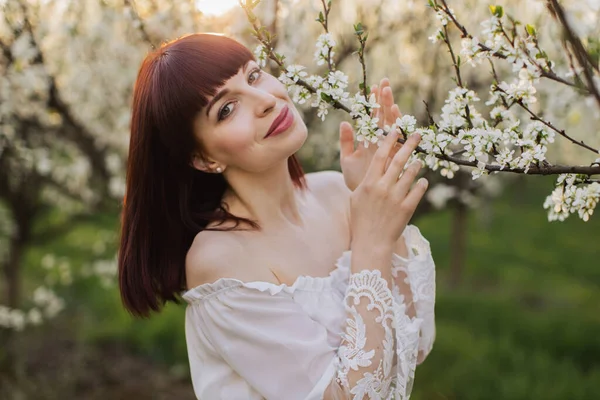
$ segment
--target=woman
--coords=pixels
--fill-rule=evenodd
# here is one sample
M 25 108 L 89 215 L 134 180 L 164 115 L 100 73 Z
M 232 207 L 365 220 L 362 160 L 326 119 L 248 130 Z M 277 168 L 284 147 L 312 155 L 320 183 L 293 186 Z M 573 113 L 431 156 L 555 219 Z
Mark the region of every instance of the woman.
M 427 187 L 426 180 L 411 187 L 421 163 L 403 169 L 420 138 L 415 134 L 397 151 L 397 133 L 388 135 L 377 150 L 354 149 L 352 128 L 346 122 L 340 127 L 342 173 L 324 172 L 305 175 L 294 155 L 306 140 L 307 130 L 284 87 L 276 78 L 260 70 L 250 51 L 232 39 L 217 35 L 195 34 L 170 42 L 148 55 L 141 66 L 135 87 L 119 263 L 120 287 L 125 307 L 135 315 L 146 316 L 181 295 L 188 304 L 186 314 L 186 337 L 194 390 L 199 399 L 406 399 L 410 393 L 415 365 L 429 353 L 434 339 L 434 267 L 428 244 L 416 227 L 406 225 Z M 383 105 L 379 115 L 388 125 L 399 115 L 386 79 L 377 91 Z

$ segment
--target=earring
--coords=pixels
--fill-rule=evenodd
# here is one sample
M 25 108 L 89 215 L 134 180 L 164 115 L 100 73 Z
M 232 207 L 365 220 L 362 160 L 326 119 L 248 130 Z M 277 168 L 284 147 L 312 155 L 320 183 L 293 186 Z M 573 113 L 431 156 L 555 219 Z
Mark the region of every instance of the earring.
M 216 170 L 217 173 L 222 173 L 223 171 L 221 167 L 217 167 Z

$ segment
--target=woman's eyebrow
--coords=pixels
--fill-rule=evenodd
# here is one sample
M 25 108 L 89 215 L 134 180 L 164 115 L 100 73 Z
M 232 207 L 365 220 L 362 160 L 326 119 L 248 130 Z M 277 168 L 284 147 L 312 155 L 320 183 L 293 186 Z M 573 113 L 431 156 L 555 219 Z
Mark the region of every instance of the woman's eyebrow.
M 220 100 L 223 96 L 227 95 L 230 91 L 229 89 L 225 88 L 217 93 L 210 101 L 207 107 L 206 114 L 208 116 L 211 109 L 214 104 Z
M 209 102 L 207 107 L 206 114 L 208 116 L 211 109 L 214 104 L 220 100 L 223 96 L 227 95 L 230 91 L 229 89 L 225 88 L 217 93 Z M 244 74 L 247 68 L 247 67 L 252 60 L 251 60 L 245 64 L 242 68 Z

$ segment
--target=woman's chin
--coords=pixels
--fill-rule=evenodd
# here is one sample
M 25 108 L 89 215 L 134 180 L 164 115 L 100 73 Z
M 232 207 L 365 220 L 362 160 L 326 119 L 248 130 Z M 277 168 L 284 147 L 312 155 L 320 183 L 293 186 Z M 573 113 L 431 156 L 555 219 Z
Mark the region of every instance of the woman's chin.
M 294 154 L 301 149 L 304 144 L 306 141 L 308 136 L 308 132 L 306 127 L 304 123 L 302 123 L 292 134 L 293 138 L 295 139 L 294 143 L 296 144 L 295 148 L 292 154 Z

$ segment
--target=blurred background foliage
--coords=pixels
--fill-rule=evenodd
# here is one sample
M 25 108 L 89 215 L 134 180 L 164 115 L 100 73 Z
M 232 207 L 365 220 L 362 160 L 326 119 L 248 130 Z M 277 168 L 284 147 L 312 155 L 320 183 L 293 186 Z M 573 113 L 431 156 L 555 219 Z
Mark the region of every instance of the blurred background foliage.
M 190 31 L 225 32 L 252 46 L 244 14 L 235 9 L 216 15 L 200 12 L 209 2 L 147 0 L 134 1 L 82 0 L 27 1 L 0 0 L 6 23 L 0 27 L 3 52 L 0 127 L 0 142 L 5 146 L 0 155 L 0 254 L 3 267 L 1 305 L 27 310 L 37 307 L 36 288 L 50 286 L 61 301 L 55 316 L 17 330 L 0 328 L 0 399 L 192 399 L 184 333 L 184 305 L 171 305 L 149 320 L 133 320 L 122 308 L 116 284 L 114 257 L 116 250 L 123 168 L 127 147 L 128 102 L 136 70 L 145 52 L 154 44 Z M 437 268 L 437 339 L 432 354 L 417 370 L 413 399 L 597 399 L 600 393 L 600 222 L 595 215 L 587 224 L 574 217 L 562 223 L 549 223 L 541 204 L 553 186 L 554 177 L 488 177 L 475 184 L 468 179 L 457 179 L 460 195 L 437 204 L 435 196 L 424 200 L 413 221 L 430 241 Z M 446 50 L 426 40 L 434 31 L 435 17 L 428 14 L 424 1 L 398 0 L 346 0 L 334 10 L 330 27 L 338 41 L 339 66 L 356 82 L 360 70 L 353 54 L 356 46 L 349 21 L 361 21 L 372 32 L 367 57 L 371 82 L 388 75 L 402 111 L 425 119 L 423 100 L 437 113 L 452 83 Z M 279 34 L 278 48 L 294 62 L 310 66 L 319 25 L 314 21 L 320 1 L 268 0 L 259 7 L 263 22 Z M 589 111 L 587 100 L 560 88 L 543 87 L 539 107 L 560 124 L 573 128 L 576 136 L 598 147 L 597 116 Z M 322 124 L 308 108 L 304 116 L 311 135 L 300 156 L 306 171 L 337 168 L 337 124 L 346 117 L 337 111 Z M 6 34 L 11 26 L 22 26 L 25 14 L 45 59 L 33 58 L 24 66 L 38 66 L 47 84 L 32 90 L 14 76 L 27 68 L 6 59 L 7 49 L 28 53 L 13 43 L 24 31 Z M 558 35 L 543 13 L 543 1 L 524 2 L 508 0 L 501 3 L 521 19 L 536 23 L 549 46 Z M 486 1 L 449 2 L 468 27 L 476 29 L 488 13 Z M 583 36 L 599 28 L 590 24 L 584 1 L 567 2 Z M 466 67 L 465 76 L 471 87 L 485 96 L 490 74 Z M 571 146 L 558 144 L 552 154 L 558 161 L 584 164 L 587 160 Z M 79 169 L 79 160 L 89 160 L 89 167 Z M 439 176 L 429 175 L 434 184 L 441 181 Z M 56 147 L 63 138 L 68 145 Z M 28 141 L 38 133 L 42 139 Z M 14 111 L 6 105 L 13 99 Z

